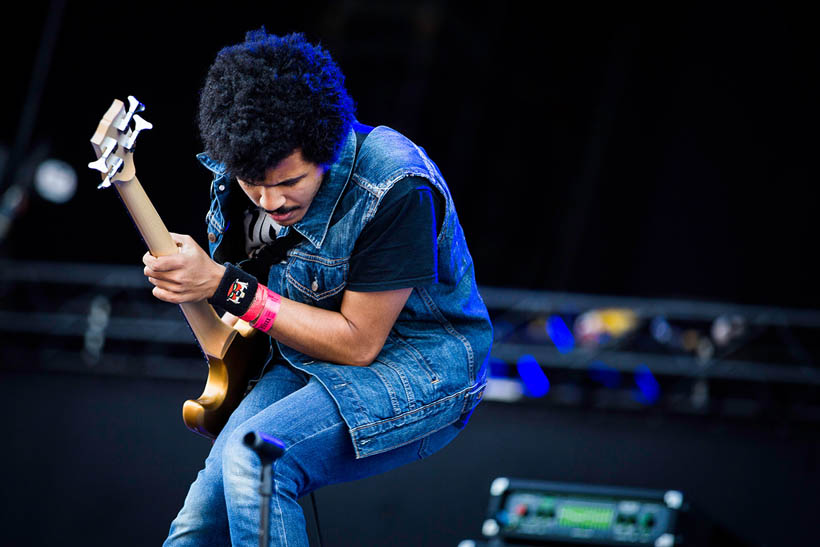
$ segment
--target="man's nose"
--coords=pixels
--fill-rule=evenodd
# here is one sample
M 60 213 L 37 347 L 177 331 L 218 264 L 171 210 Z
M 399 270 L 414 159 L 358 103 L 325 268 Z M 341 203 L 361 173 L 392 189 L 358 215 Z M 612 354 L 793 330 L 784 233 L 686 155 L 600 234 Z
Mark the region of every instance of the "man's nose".
M 281 190 L 274 186 L 275 187 L 263 187 L 260 196 L 260 206 L 269 211 L 273 211 L 285 205 L 286 199 Z

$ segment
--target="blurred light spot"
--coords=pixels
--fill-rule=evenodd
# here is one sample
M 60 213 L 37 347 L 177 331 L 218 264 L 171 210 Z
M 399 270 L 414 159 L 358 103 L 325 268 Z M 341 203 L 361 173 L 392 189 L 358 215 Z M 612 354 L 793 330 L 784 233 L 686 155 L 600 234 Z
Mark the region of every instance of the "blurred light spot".
M 520 400 L 524 395 L 524 391 L 523 382 L 516 378 L 489 378 L 487 384 L 483 397 L 486 400 L 494 400 L 508 402 L 514 402 Z
M 595 381 L 609 388 L 614 388 L 620 385 L 621 376 L 620 371 L 612 367 L 601 361 L 592 361 L 589 366 L 589 376 Z
M 635 371 L 635 381 L 637 388 L 634 393 L 636 399 L 639 403 L 650 405 L 655 403 L 659 397 L 660 393 L 660 388 L 659 384 L 650 370 L 646 365 L 639 365 Z
M 524 383 L 526 394 L 535 397 L 540 397 L 545 395 L 549 390 L 550 384 L 543 370 L 536 360 L 532 355 L 523 355 L 517 362 L 518 373 Z
M 560 316 L 554 315 L 548 319 L 546 326 L 547 333 L 554 344 L 560 353 L 567 353 L 573 350 L 575 345 L 575 340 L 569 328 Z
M 669 324 L 664 318 L 659 316 L 654 318 L 651 322 L 650 327 L 650 332 L 655 340 L 661 343 L 668 343 L 672 337 L 672 330 Z
M 714 341 L 718 346 L 725 346 L 735 339 L 744 334 L 745 328 L 745 319 L 740 316 L 725 316 L 720 316 L 715 319 L 711 328 L 711 334 Z
M 49 159 L 42 162 L 38 167 L 35 173 L 35 187 L 38 193 L 46 200 L 56 203 L 64 203 L 70 200 L 75 193 L 77 185 L 77 176 L 75 171 L 68 163 L 54 159 Z

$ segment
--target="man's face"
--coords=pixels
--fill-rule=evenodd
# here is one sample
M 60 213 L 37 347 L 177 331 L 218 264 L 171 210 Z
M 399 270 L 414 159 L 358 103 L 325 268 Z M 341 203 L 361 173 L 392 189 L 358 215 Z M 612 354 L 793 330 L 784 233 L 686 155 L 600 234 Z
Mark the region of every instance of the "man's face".
M 292 225 L 303 218 L 319 189 L 326 169 L 319 165 L 305 161 L 299 148 L 294 152 L 266 171 L 265 180 L 258 183 L 249 183 L 237 178 L 239 185 L 253 203 L 266 210 L 276 223 L 283 226 Z

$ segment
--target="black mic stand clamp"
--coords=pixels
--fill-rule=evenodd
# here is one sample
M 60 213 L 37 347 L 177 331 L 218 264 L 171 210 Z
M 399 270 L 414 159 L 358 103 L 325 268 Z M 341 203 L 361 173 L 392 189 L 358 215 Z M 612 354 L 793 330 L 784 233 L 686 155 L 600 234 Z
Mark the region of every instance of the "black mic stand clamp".
M 244 444 L 254 451 L 259 458 L 262 465 L 259 490 L 261 499 L 260 512 L 259 547 L 269 547 L 269 521 L 270 501 L 273 489 L 272 482 L 272 463 L 283 454 L 285 449 L 284 443 L 277 438 L 256 432 L 250 432 L 243 437 Z

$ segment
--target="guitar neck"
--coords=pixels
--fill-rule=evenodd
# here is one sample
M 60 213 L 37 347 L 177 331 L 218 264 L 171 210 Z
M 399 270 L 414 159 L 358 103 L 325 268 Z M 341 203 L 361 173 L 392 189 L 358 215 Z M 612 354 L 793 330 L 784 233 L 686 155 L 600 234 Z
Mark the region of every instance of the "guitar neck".
M 153 256 L 166 256 L 178 253 L 177 246 L 137 178 L 133 177 L 130 181 L 119 182 L 114 185 L 117 189 L 136 226 Z M 237 331 L 221 321 L 213 308 L 205 301 L 179 304 L 199 344 L 205 354 L 212 357 L 223 358 Z

